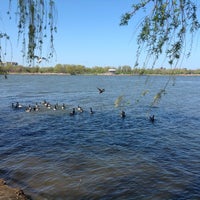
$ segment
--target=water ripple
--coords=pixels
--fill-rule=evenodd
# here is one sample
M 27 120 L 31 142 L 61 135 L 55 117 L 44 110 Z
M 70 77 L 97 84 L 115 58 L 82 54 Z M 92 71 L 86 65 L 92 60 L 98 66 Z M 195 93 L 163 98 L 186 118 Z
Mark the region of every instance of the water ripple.
M 143 200 L 150 199 L 174 199 L 178 200 L 189 199 L 199 199 L 200 195 L 200 162 L 200 139 L 199 124 L 200 111 L 197 105 L 199 98 L 193 85 L 197 84 L 195 79 L 183 77 L 171 90 L 159 105 L 150 109 L 149 105 L 153 93 L 136 103 L 135 99 L 140 93 L 135 88 L 139 86 L 143 87 L 144 77 L 94 77 L 76 76 L 72 77 L 60 76 L 29 76 L 14 76 L 9 78 L 9 82 L 1 86 L 2 100 L 0 118 L 0 154 L 1 158 L 0 175 L 9 183 L 21 188 L 35 200 L 93 199 L 104 200 L 139 199 Z M 10 103 L 19 101 L 26 105 L 40 102 L 45 99 L 53 104 L 67 104 L 66 110 L 48 110 L 44 108 L 37 112 L 25 113 L 24 109 L 13 110 Z M 123 92 L 125 98 L 130 102 L 118 108 L 114 108 L 114 101 Z M 72 116 L 69 115 L 73 107 L 79 106 L 83 106 L 85 111 Z M 105 95 L 99 95 L 96 89 L 97 83 L 106 88 Z M 155 114 L 155 122 L 151 123 L 147 117 L 149 111 Z M 121 120 L 120 113 L 123 108 L 126 112 L 126 118 Z M 161 85 L 162 77 L 153 77 Z M 88 111 L 91 106 L 95 112 L 92 116 Z M 31 80 L 32 84 L 25 86 L 24 82 Z M 154 93 L 156 89 L 151 86 Z

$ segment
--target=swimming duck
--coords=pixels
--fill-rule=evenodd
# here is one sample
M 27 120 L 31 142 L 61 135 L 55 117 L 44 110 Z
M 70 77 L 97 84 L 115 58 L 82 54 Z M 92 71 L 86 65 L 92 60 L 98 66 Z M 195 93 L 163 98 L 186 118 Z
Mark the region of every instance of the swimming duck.
M 39 111 L 39 107 L 37 103 L 36 103 L 34 107 L 32 108 L 34 112 L 35 111 Z
M 17 109 L 24 107 L 18 102 L 15 103 L 17 104 L 12 103 L 12 108 Z
M 51 109 L 51 104 L 47 102 L 46 107 L 49 109 Z
M 77 109 L 79 112 L 83 112 L 83 108 L 78 105 Z
M 96 88 L 99 90 L 99 94 L 103 93 L 105 90 L 106 89 Z
M 149 117 L 149 120 L 153 123 L 155 119 L 154 116 L 155 115 L 153 115 Z
M 94 110 L 93 112 L 92 107 L 90 107 L 90 114 L 94 114 Z
M 64 110 L 66 109 L 66 107 L 64 103 L 63 102 L 61 109 Z
M 39 106 L 37 102 L 36 102 L 35 106 L 36 110 L 39 110 Z
M 121 118 L 125 118 L 126 116 L 125 111 L 122 110 L 120 114 Z
M 74 109 L 70 112 L 70 116 L 76 115 L 75 114 L 75 108 L 72 108 Z
M 33 107 L 34 112 L 35 111 L 39 111 L 39 108 L 35 107 Z
M 47 101 L 45 100 L 41 102 L 45 107 L 47 105 Z
M 53 110 L 57 110 L 58 108 L 58 104 L 56 104 L 53 109 Z
M 31 112 L 32 111 L 32 107 L 30 105 L 24 110 L 27 112 Z

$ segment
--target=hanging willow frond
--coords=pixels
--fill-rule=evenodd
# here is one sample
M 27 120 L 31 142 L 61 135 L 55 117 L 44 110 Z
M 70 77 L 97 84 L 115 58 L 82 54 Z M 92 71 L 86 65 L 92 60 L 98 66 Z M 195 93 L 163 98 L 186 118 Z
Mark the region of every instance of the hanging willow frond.
M 165 89 L 161 89 L 154 97 L 154 99 L 152 103 L 151 102 L 151 107 L 158 103 L 160 102 L 158 101 L 160 101 L 162 96 L 166 94 L 166 93 Z
M 5 43 L 10 40 L 10 38 L 8 34 L 6 33 L 0 32 L 0 67 L 3 63 L 2 59 L 3 61 L 2 57 L 6 55 L 6 51 L 7 50 L 3 49 L 2 45 L 2 41 L 6 42 Z M 0 75 L 2 70 L 2 68 L 0 71 Z
M 29 64 L 33 63 L 36 56 L 43 56 L 43 46 L 46 41 L 50 43 L 50 47 L 49 51 L 45 57 L 49 60 L 54 54 L 54 34 L 57 30 L 56 23 L 56 12 L 54 0 L 18 0 L 17 5 L 18 28 L 18 40 L 22 39 L 22 46 L 23 44 L 22 51 L 23 55 L 27 60 Z M 10 0 L 11 3 L 14 0 Z
M 119 107 L 120 106 L 122 102 L 124 97 L 123 96 L 122 94 L 121 96 L 120 96 L 116 99 L 114 103 L 115 107 Z
M 142 92 L 141 96 L 144 96 L 149 93 L 149 90 L 146 90 Z
M 130 102 L 126 101 L 123 95 L 121 95 L 115 100 L 114 104 L 116 108 L 121 107 L 122 107 L 126 106 L 130 104 Z
M 190 40 L 190 44 L 192 44 L 193 40 L 193 36 L 200 28 L 200 24 L 199 20 L 197 16 L 197 1 L 187 0 L 142 0 L 132 6 L 132 11 L 126 13 L 122 16 L 120 25 L 127 25 L 130 20 L 139 12 L 143 12 L 144 16 L 143 20 L 140 24 L 140 30 L 137 39 L 138 48 L 137 50 L 136 67 L 139 63 L 140 57 L 144 51 L 147 57 L 151 56 L 153 60 L 152 65 L 153 68 L 156 62 L 161 54 L 165 54 L 167 58 L 170 65 L 176 64 L 183 54 L 183 50 L 186 50 L 186 43 Z M 190 55 L 191 49 L 191 45 L 189 46 L 187 55 Z M 144 63 L 144 65 L 148 63 Z

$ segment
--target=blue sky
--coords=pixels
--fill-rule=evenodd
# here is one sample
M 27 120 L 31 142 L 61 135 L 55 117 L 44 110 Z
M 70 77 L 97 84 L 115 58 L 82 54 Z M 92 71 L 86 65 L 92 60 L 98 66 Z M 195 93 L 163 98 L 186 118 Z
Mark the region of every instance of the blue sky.
M 120 1 L 112 0 L 66 0 L 68 1 L 61 0 L 57 1 L 58 19 L 58 33 L 56 37 L 55 44 L 57 52 L 57 58 L 58 62 L 72 64 L 82 64 L 88 67 L 97 66 L 110 66 L 129 65 L 133 65 L 135 60 L 134 57 L 135 51 L 134 42 L 132 39 L 133 31 L 126 27 L 119 26 L 121 15 L 132 7 L 132 1 L 118 0 Z
M 55 42 L 56 56 L 49 62 L 43 61 L 39 66 L 54 66 L 57 64 L 79 64 L 87 67 L 102 66 L 102 67 L 107 66 L 116 67 L 126 65 L 134 67 L 137 44 L 136 43 L 136 36 L 134 27 L 135 23 L 143 16 L 139 16 L 133 19 L 131 23 L 127 26 L 119 26 L 121 16 L 127 11 L 131 10 L 131 5 L 136 1 L 132 0 L 55 0 L 58 14 L 57 25 L 58 31 L 55 35 Z M 26 62 L 22 58 L 22 54 L 20 53 L 21 45 L 16 42 L 17 34 L 17 29 L 15 17 L 11 21 L 3 15 L 3 12 L 7 11 L 8 4 L 6 3 L 0 6 L 0 27 L 11 35 L 12 48 L 7 44 L 7 54 L 4 59 L 18 62 L 20 64 L 26 65 Z M 199 68 L 198 57 L 200 54 L 200 48 L 197 44 L 198 38 L 194 43 L 192 55 L 189 59 L 186 59 L 182 62 L 181 67 L 196 69 Z M 12 50 L 12 57 L 9 52 L 9 49 L 13 49 Z M 12 10 L 15 11 L 15 5 L 12 5 Z M 160 63 L 155 67 L 161 67 Z

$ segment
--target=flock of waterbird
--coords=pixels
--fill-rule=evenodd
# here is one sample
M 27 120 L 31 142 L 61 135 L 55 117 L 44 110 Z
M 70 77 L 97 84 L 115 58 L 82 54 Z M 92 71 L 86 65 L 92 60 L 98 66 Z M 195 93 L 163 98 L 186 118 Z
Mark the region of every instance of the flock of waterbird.
M 60 105 L 58 103 L 54 104 L 51 104 L 45 100 L 39 103 L 35 103 L 35 105 L 32 105 L 24 106 L 18 102 L 14 103 L 12 103 L 12 109 L 17 110 L 22 109 L 26 112 L 35 112 L 46 109 L 55 111 L 58 110 L 66 110 L 67 108 L 67 107 L 64 103 Z M 78 113 L 82 113 L 86 111 L 82 108 L 82 107 L 78 105 L 77 107 L 73 107 L 71 111 L 69 113 L 70 116 L 73 116 L 77 114 Z M 123 109 L 120 113 L 120 117 L 123 118 L 127 117 L 126 116 L 126 114 L 124 110 Z M 105 90 L 104 88 L 97 88 L 99 92 L 99 94 L 101 94 L 106 91 Z M 153 115 L 149 117 L 149 120 L 153 123 L 155 119 L 154 116 L 155 115 Z M 90 107 L 88 112 L 91 114 L 94 114 L 92 107 Z
M 50 103 L 45 100 L 39 103 L 36 102 L 34 105 L 31 105 L 25 106 L 18 102 L 14 103 L 12 103 L 12 109 L 17 110 L 24 110 L 26 112 L 34 112 L 48 110 L 54 110 L 52 111 L 61 110 L 65 110 L 67 109 L 67 105 L 63 103 L 64 104 L 59 105 L 58 103 L 54 104 L 52 104 Z M 73 107 L 70 113 L 68 114 L 71 116 L 76 114 L 77 113 L 82 113 L 86 111 L 82 108 L 82 107 L 78 105 L 77 107 Z M 89 112 L 90 114 L 94 114 L 92 107 L 90 107 Z

